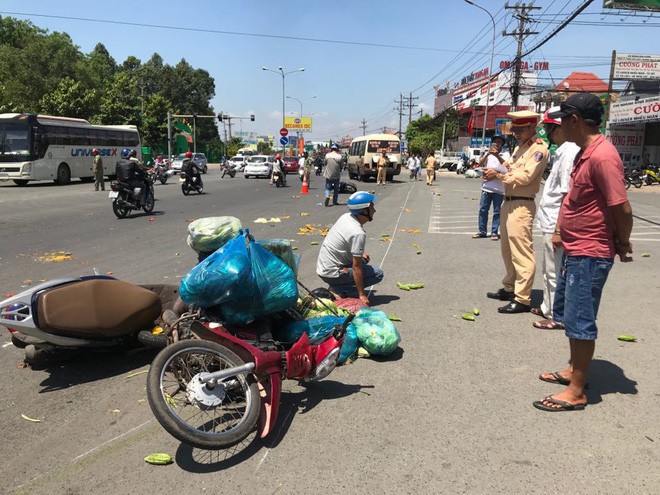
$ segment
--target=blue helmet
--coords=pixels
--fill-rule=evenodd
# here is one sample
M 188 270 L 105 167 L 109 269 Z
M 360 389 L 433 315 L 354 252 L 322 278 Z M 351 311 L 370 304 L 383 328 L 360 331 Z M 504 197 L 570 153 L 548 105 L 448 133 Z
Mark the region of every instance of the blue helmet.
M 363 209 L 367 208 L 378 200 L 378 197 L 365 191 L 357 191 L 351 195 L 348 199 L 347 204 L 350 211 L 352 215 L 358 215 Z
M 129 158 L 131 150 L 127 148 L 125 148 L 121 150 L 121 157 L 124 158 Z

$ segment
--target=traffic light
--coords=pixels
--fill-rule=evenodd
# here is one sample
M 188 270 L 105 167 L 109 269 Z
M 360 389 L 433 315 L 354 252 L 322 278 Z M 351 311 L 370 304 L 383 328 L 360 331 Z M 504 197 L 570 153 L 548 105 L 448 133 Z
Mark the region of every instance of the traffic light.
M 255 115 L 253 114 L 250 115 L 250 120 L 253 121 L 255 121 Z
M 221 113 L 220 112 L 217 116 L 218 119 L 221 123 L 223 120 L 223 114 Z

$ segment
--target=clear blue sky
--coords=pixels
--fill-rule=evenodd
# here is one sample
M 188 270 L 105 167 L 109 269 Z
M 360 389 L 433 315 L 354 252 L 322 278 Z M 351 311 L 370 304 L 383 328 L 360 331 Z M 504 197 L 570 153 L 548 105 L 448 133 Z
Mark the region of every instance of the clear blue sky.
M 26 19 L 50 31 L 67 32 L 85 54 L 101 41 L 119 64 L 132 54 L 144 62 L 156 51 L 170 66 L 185 58 L 193 67 L 206 69 L 215 80 L 216 95 L 212 102 L 215 109 L 233 115 L 256 114 L 256 122 L 243 121 L 241 130 L 276 135 L 281 125 L 282 79 L 278 74 L 262 71 L 261 66 L 288 71 L 304 66 L 306 71 L 286 76 L 286 94 L 304 101 L 304 114 L 314 118 L 314 131 L 306 136 L 317 141 L 361 134 L 360 121 L 366 118 L 368 131 L 399 126 L 395 100 L 412 92 L 415 101 L 427 114 L 433 111 L 433 85 L 452 81 L 489 65 L 493 25 L 486 13 L 460 0 L 418 0 L 411 2 L 376 2 L 361 0 L 286 2 L 243 0 L 232 2 L 212 0 L 177 2 L 166 0 L 61 1 L 3 0 L 0 15 Z M 541 72 L 541 82 L 558 82 L 573 71 L 592 71 L 607 81 L 611 51 L 657 54 L 660 29 L 660 15 L 602 10 L 602 0 L 596 0 L 575 21 L 526 60 L 550 61 L 550 71 Z M 533 47 L 581 4 L 582 0 L 538 0 L 533 3 L 543 9 L 533 11 L 531 17 L 539 22 L 527 26 L 540 34 L 526 38 L 526 47 Z M 500 32 L 517 27 L 512 12 L 503 10 L 504 1 L 474 0 L 495 16 L 497 36 L 493 70 L 497 70 L 500 60 L 510 60 L 515 54 L 516 46 L 513 37 L 503 37 Z M 287 115 L 300 112 L 300 105 L 294 100 L 286 100 Z M 127 26 L 113 22 L 132 22 L 162 27 Z

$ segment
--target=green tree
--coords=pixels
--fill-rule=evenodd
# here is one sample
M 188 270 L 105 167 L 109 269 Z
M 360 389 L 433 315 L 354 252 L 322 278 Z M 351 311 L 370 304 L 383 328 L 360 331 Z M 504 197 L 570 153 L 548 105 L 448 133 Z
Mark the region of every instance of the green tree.
M 257 145 L 257 153 L 259 154 L 263 154 L 267 155 L 271 153 L 273 151 L 272 150 L 269 143 L 267 142 L 258 142 Z
M 84 88 L 80 81 L 76 81 L 69 77 L 64 77 L 55 90 L 43 96 L 40 101 L 39 105 L 42 111 L 49 114 L 81 118 L 88 118 L 95 113 L 98 105 L 98 96 L 96 91 Z
M 171 103 L 165 99 L 162 95 L 157 94 L 151 98 L 145 105 L 145 110 L 141 130 L 141 135 L 143 144 L 161 152 L 167 149 L 167 113 L 171 111 Z
M 120 125 L 132 124 L 137 125 L 141 104 L 137 86 L 137 81 L 129 76 L 125 73 L 119 72 L 115 76 L 112 84 L 103 96 L 101 101 L 100 112 L 98 116 L 98 123 Z
M 117 66 L 116 62 L 102 43 L 98 43 L 90 54 L 86 58 L 87 68 L 93 82 L 93 87 L 97 89 L 102 93 L 105 92 L 107 86 L 111 84 L 117 71 Z
M 227 156 L 230 157 L 235 156 L 238 152 L 239 149 L 243 147 L 242 138 L 234 137 L 226 143 Z

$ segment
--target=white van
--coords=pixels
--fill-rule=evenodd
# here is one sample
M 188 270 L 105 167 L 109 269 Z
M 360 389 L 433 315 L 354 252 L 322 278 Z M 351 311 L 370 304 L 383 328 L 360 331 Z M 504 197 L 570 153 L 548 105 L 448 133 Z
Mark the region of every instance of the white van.
M 387 175 L 387 180 L 392 180 L 392 177 L 400 174 L 402 164 L 401 159 L 400 139 L 396 135 L 386 134 L 371 134 L 353 139 L 348 150 L 347 165 L 349 178 L 365 181 L 370 177 L 377 178 L 377 162 L 383 150 L 385 150 L 389 161 L 386 173 Z

